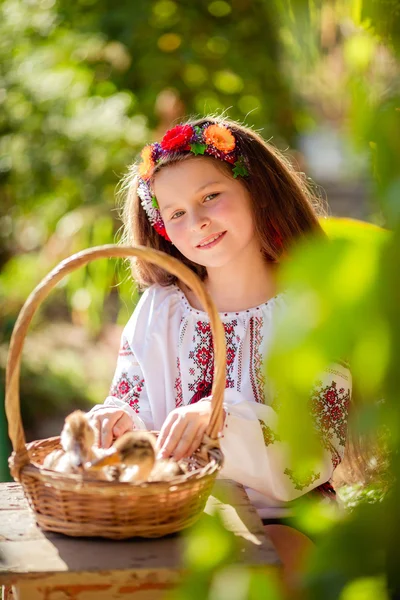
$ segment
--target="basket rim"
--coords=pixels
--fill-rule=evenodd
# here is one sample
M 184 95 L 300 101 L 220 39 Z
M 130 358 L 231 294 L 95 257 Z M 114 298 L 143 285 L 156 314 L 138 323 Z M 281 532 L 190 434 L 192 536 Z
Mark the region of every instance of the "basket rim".
M 32 457 L 33 451 L 50 443 L 59 443 L 60 435 L 39 440 L 35 440 L 25 445 L 30 461 L 22 466 L 17 465 L 21 456 L 14 450 L 9 459 L 10 471 L 18 473 L 18 480 L 22 481 L 25 476 L 31 477 L 44 484 L 67 490 L 74 489 L 94 494 L 94 490 L 100 494 L 125 493 L 134 490 L 167 491 L 172 487 L 184 487 L 194 481 L 208 477 L 221 470 L 224 461 L 222 451 L 218 448 L 212 448 L 208 450 L 208 463 L 199 457 L 194 457 L 205 464 L 185 473 L 174 476 L 167 480 L 134 482 L 128 482 L 99 480 L 83 474 L 61 473 L 51 469 L 45 468 Z

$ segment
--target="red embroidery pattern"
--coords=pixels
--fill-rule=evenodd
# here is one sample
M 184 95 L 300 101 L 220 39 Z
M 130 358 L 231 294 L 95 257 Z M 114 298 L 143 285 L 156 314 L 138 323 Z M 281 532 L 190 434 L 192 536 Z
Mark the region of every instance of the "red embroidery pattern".
M 194 349 L 189 352 L 189 358 L 194 364 L 194 368 L 190 368 L 190 372 L 194 377 L 194 381 L 190 382 L 188 386 L 189 390 L 192 394 L 189 404 L 194 403 L 207 396 L 211 390 L 212 386 L 214 365 L 213 364 L 213 357 L 212 338 L 210 324 L 207 322 L 198 320 L 196 324 L 195 332 L 193 338 Z
M 249 322 L 250 330 L 250 376 L 252 388 L 255 400 L 260 403 L 264 403 L 265 393 L 265 378 L 263 362 L 263 356 L 260 350 L 262 339 L 263 317 L 251 317 Z
M 334 469 L 341 463 L 342 458 L 340 454 L 333 444 L 331 442 L 327 441 L 326 441 L 324 445 L 330 451 L 332 464 Z
M 175 380 L 174 388 L 176 392 L 175 401 L 175 405 L 177 408 L 181 406 L 183 402 L 182 387 L 181 373 L 180 364 L 180 360 L 178 356 L 177 358 L 177 369 L 178 375 Z
M 128 340 L 127 340 L 124 338 L 122 338 L 121 341 L 121 345 L 119 351 L 119 356 L 131 356 L 134 354 L 133 353 L 129 344 Z
M 193 339 L 194 349 L 189 352 L 189 359 L 193 361 L 193 366 L 189 368 L 189 374 L 195 380 L 189 383 L 188 388 L 192 395 L 189 403 L 193 403 L 211 394 L 214 370 L 214 354 L 213 350 L 211 328 L 209 322 L 200 320 L 196 322 L 196 327 Z M 235 328 L 238 324 L 237 319 L 231 321 L 223 324 L 224 326 L 226 341 L 227 360 L 226 369 L 226 388 L 233 388 L 235 384 L 233 377 L 234 364 L 238 346 L 237 343 L 238 337 L 235 332 Z
M 240 339 L 238 336 L 237 341 L 239 345 L 238 347 L 237 366 L 237 377 L 236 388 L 239 392 L 241 391 L 242 377 L 242 373 L 243 351 L 243 345 L 240 344 Z
M 238 323 L 236 319 L 224 324 L 226 343 L 227 360 L 226 361 L 226 388 L 234 388 L 233 371 L 236 354 L 238 349 L 236 343 L 238 337 L 235 332 L 235 327 L 237 327 Z
M 323 386 L 319 380 L 316 384 L 311 397 L 311 413 L 315 421 L 317 429 L 321 436 L 321 440 L 325 448 L 331 452 L 332 462 L 334 469 L 341 462 L 341 455 L 335 447 L 337 443 L 344 448 L 346 443 L 348 410 L 350 401 L 350 390 L 342 387 L 338 390 L 336 381 L 332 381 L 330 385 Z
M 134 375 L 132 381 L 128 376 L 126 372 L 122 372 L 118 379 L 115 380 L 112 385 L 110 391 L 110 395 L 111 395 L 125 401 L 130 406 L 137 412 L 139 412 L 139 403 L 140 395 L 144 388 L 144 379 L 140 379 L 139 375 Z

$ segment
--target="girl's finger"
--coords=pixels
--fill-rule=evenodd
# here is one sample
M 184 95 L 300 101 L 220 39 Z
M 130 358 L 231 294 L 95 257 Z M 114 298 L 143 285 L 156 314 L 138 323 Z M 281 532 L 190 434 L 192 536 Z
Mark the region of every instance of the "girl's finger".
M 127 432 L 132 431 L 133 427 L 133 422 L 131 418 L 125 411 L 115 423 L 112 429 L 113 438 L 117 438 Z
M 177 419 L 177 415 L 173 413 L 171 413 L 167 418 L 162 427 L 159 435 L 157 441 L 156 446 L 159 450 L 162 448 L 170 433 L 171 428 L 173 424 Z
M 96 442 L 99 447 L 108 448 L 112 442 L 112 432 L 114 425 L 122 416 L 127 414 L 124 410 L 107 410 L 99 411 L 90 421 L 98 435 Z
M 199 447 L 202 441 L 205 432 L 207 428 L 207 424 L 201 424 L 198 430 L 191 446 L 185 456 L 191 456 Z
M 172 424 L 168 435 L 165 440 L 160 446 L 160 455 L 162 458 L 166 458 L 170 457 L 175 449 L 184 430 L 186 425 L 182 418 L 176 418 Z
M 106 417 L 101 420 L 100 440 L 100 444 L 102 448 L 108 449 L 111 445 L 113 439 L 112 436 L 112 426 L 110 418 Z
M 191 447 L 193 440 L 196 435 L 198 427 L 198 423 L 195 421 L 186 421 L 181 420 L 178 425 L 171 428 L 170 436 L 167 439 L 162 449 L 163 455 L 172 456 L 176 461 L 186 455 L 187 450 Z
M 108 414 L 106 414 L 102 420 L 101 431 L 101 446 L 106 449 L 110 447 L 113 441 L 113 431 L 114 425 L 122 416 L 126 414 L 123 410 L 119 410 Z
M 200 443 L 202 436 L 201 423 L 196 422 L 189 423 L 173 453 L 173 457 L 175 460 L 179 460 L 184 457 L 190 456 L 192 453 L 192 447 L 196 448 Z

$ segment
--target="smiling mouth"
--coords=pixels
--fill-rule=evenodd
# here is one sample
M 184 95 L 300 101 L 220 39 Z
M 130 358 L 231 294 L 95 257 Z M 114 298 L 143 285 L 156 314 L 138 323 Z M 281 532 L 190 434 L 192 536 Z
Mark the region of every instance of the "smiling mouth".
M 226 233 L 226 232 L 227 231 L 216 234 L 208 239 L 207 241 L 200 244 L 195 247 L 202 249 L 209 248 L 215 245 L 223 238 Z

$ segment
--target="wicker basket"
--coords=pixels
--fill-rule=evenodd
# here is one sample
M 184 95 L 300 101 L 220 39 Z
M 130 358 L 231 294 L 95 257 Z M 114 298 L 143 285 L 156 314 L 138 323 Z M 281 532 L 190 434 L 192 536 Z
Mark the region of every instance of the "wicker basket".
M 21 483 L 38 524 L 44 529 L 72 536 L 97 536 L 115 539 L 121 539 L 135 536 L 148 537 L 160 537 L 183 529 L 194 523 L 201 514 L 223 460 L 218 441 L 218 434 L 222 425 L 222 404 L 225 384 L 226 355 L 224 330 L 214 304 L 200 280 L 190 269 L 177 260 L 161 252 L 143 247 L 124 247 L 113 245 L 105 245 L 80 252 L 63 261 L 47 275 L 31 294 L 21 310 L 11 338 L 6 372 L 6 411 L 10 436 L 14 451 L 10 458 L 10 467 L 13 478 Z M 209 315 L 215 351 L 214 378 L 212 392 L 212 412 L 209 425 L 201 447 L 190 459 L 191 471 L 166 482 L 151 482 L 138 484 L 87 480 L 78 475 L 66 475 L 42 468 L 42 463 L 47 454 L 60 446 L 59 436 L 26 444 L 21 418 L 19 396 L 19 379 L 21 355 L 27 330 L 35 311 L 49 293 L 64 276 L 95 259 L 109 257 L 136 257 L 161 267 L 177 277 L 193 290 Z

